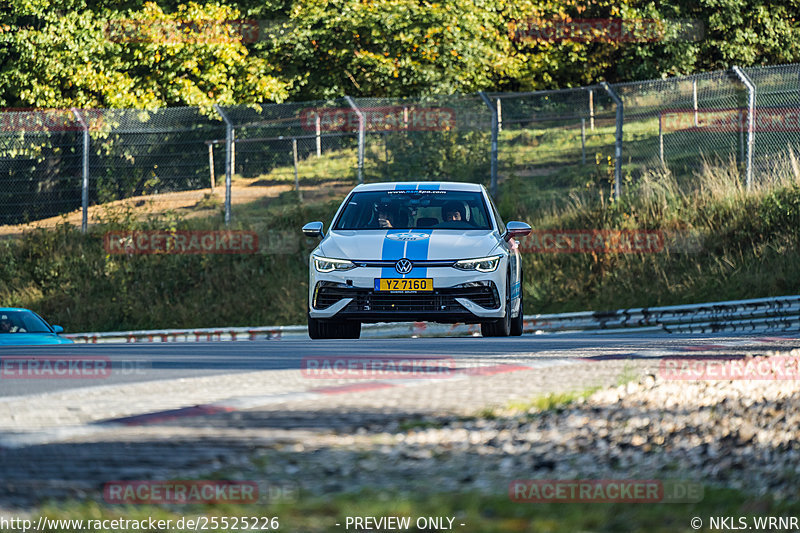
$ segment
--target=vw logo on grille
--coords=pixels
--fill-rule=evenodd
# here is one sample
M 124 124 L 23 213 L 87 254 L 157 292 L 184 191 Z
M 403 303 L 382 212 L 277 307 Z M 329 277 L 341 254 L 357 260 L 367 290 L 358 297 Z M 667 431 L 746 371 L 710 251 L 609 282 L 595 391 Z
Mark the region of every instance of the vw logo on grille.
M 405 258 L 404 258 L 397 261 L 395 265 L 396 271 L 401 274 L 407 274 L 412 271 L 413 266 L 412 262 Z

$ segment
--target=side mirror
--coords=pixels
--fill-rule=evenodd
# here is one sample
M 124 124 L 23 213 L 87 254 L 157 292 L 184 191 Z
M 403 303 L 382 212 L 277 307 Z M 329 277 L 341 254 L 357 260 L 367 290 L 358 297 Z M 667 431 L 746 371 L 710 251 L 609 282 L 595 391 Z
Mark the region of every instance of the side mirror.
M 320 238 L 324 236 L 323 229 L 323 223 L 318 221 L 310 222 L 303 226 L 302 231 L 305 236 L 315 238 Z
M 512 238 L 525 236 L 529 234 L 532 230 L 531 226 L 526 223 L 517 221 L 511 221 L 506 224 L 506 231 L 503 236 L 504 240 L 508 241 Z
M 64 328 L 58 325 L 53 325 L 52 327 L 53 329 L 56 334 L 60 334 L 64 332 Z

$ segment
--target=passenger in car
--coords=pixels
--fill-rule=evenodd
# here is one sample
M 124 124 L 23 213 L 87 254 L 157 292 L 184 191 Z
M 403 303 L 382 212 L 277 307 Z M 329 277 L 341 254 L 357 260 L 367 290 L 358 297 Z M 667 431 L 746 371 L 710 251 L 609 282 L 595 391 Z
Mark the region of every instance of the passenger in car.
M 457 202 L 447 202 L 442 208 L 442 217 L 444 222 L 461 221 L 466 219 L 465 215 L 465 211 L 463 205 Z

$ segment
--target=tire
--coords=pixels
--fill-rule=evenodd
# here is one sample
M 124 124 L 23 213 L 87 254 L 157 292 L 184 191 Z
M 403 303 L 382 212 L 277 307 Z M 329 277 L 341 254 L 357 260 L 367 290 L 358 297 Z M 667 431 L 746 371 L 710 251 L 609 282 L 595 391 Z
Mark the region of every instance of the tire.
M 512 327 L 511 308 L 510 292 L 509 287 L 510 280 L 507 277 L 506 297 L 506 309 L 505 315 L 503 318 L 487 322 L 481 323 L 481 333 L 483 337 L 506 337 L 510 335 Z
M 361 323 L 349 321 L 345 322 L 317 319 L 308 316 L 308 334 L 311 339 L 360 339 Z
M 517 317 L 512 319 L 510 332 L 511 336 L 521 336 L 523 332 L 524 326 L 524 315 L 522 277 L 520 274 L 520 284 L 519 307 L 519 313 Z

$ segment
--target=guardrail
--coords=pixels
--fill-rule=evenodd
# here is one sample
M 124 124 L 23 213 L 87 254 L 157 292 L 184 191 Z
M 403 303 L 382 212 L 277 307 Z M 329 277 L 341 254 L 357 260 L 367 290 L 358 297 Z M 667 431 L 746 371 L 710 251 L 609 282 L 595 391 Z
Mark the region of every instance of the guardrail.
M 645 328 L 675 333 L 683 332 L 700 333 L 723 331 L 750 331 L 758 329 L 800 329 L 800 296 L 788 296 L 658 307 L 621 309 L 607 312 L 583 312 L 526 316 L 526 327 L 543 332 L 586 330 L 590 331 L 609 330 L 632 330 L 641 331 Z
M 524 316 L 524 332 L 537 334 L 570 331 L 584 331 L 592 333 L 613 333 L 655 331 L 675 333 L 747 332 L 800 330 L 800 295 L 660 307 L 622 309 L 614 311 L 600 312 L 589 311 L 569 313 L 528 315 Z M 90 343 L 117 342 L 183 342 L 238 341 L 277 339 L 307 339 L 307 326 L 285 326 L 199 328 L 79 333 L 62 335 L 77 342 Z M 432 324 L 420 322 L 390 324 L 365 324 L 362 328 L 362 338 L 437 336 L 475 336 L 481 333 L 478 324 Z

